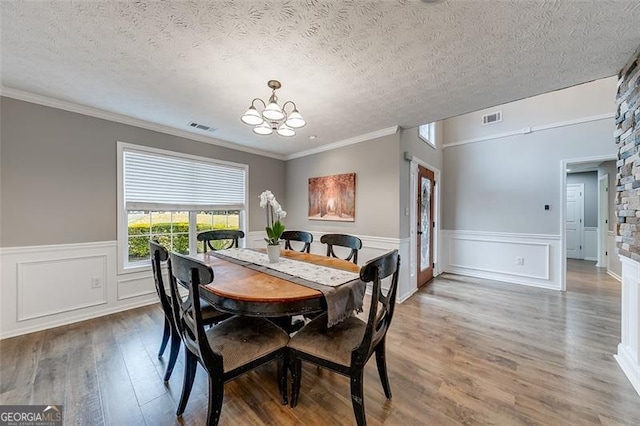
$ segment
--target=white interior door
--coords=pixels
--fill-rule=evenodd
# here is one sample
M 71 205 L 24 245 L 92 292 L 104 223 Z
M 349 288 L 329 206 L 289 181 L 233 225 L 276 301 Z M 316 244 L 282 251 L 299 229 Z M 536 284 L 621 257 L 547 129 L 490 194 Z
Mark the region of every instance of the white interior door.
M 584 184 L 567 184 L 566 214 L 567 258 L 583 259 L 583 252 L 582 248 L 583 244 L 584 212 Z

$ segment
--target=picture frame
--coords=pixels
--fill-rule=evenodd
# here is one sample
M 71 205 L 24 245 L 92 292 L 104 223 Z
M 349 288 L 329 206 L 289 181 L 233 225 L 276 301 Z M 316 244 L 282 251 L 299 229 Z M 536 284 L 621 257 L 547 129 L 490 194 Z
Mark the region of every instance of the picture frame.
M 308 219 L 313 220 L 330 221 L 355 222 L 356 178 L 356 173 L 346 173 L 327 176 L 315 177 L 309 178 L 308 187 Z

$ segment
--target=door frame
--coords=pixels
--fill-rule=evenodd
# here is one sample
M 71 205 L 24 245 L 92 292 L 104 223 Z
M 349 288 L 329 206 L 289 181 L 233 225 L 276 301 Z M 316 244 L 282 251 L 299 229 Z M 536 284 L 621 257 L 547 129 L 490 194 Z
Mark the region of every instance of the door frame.
M 579 241 L 578 257 L 573 259 L 584 260 L 584 230 L 585 226 L 584 221 L 585 210 L 584 206 L 585 192 L 585 187 L 584 183 L 567 183 L 566 188 L 570 186 L 577 188 L 579 188 L 580 196 L 580 223 L 577 230 Z M 567 227 L 566 220 L 564 224 L 565 232 Z M 565 207 L 567 201 L 565 196 Z M 568 257 L 566 251 L 565 253 L 565 257 Z
M 557 254 L 556 258 L 560 267 L 560 291 L 566 291 L 566 273 L 567 269 L 566 254 L 566 183 L 567 167 L 571 164 L 575 164 L 599 161 L 604 162 L 606 161 L 617 160 L 617 153 L 613 153 L 604 155 L 578 158 L 566 159 L 561 160 L 559 169 L 560 179 L 560 198 L 559 203 L 560 209 L 560 249 Z M 599 217 L 598 223 L 601 223 Z
M 609 221 L 612 219 L 608 217 L 610 208 L 609 203 L 609 174 L 606 173 L 598 178 L 598 238 L 597 267 L 608 267 L 607 255 L 605 254 L 607 247 L 607 238 L 609 227 Z M 604 192 L 603 190 L 601 181 L 604 181 Z
M 441 225 L 440 221 L 441 215 L 441 171 L 432 165 L 414 156 L 410 158 L 409 178 L 410 185 L 409 208 L 410 238 L 409 247 L 410 256 L 409 263 L 409 280 L 411 291 L 417 291 L 418 287 L 417 264 L 417 199 L 418 177 L 418 165 L 428 169 L 434 172 L 435 180 L 434 192 L 433 219 L 436 225 L 433 229 L 433 261 L 434 265 L 433 276 L 435 277 L 441 273 L 440 250 L 440 244 L 441 240 L 440 235 Z

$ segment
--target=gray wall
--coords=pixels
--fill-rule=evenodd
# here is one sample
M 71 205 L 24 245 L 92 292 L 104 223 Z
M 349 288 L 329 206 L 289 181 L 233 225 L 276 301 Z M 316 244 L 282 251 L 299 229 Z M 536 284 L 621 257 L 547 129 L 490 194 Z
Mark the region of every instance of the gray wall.
M 613 119 L 607 119 L 577 125 L 469 144 L 450 147 L 444 150 L 442 187 L 444 200 L 443 229 L 517 233 L 549 234 L 558 235 L 561 229 L 559 203 L 561 199 L 561 160 L 584 157 L 610 155 L 616 153 L 612 135 L 614 126 Z M 549 211 L 544 210 L 545 203 L 552 205 Z
M 399 133 L 308 156 L 286 161 L 286 197 L 287 203 L 283 205 L 288 214 L 285 224 L 288 229 L 292 229 L 323 232 L 331 232 L 397 238 L 399 225 L 398 212 L 399 199 L 398 188 L 398 171 Z M 356 212 L 355 222 L 337 222 L 308 220 L 308 178 L 322 176 L 356 172 Z
M 594 171 L 592 172 L 568 173 L 566 180 L 567 184 L 584 184 L 584 227 L 598 227 L 598 173 Z
M 410 182 L 410 162 L 404 159 L 404 153 L 406 152 L 438 170 L 442 171 L 442 122 L 437 122 L 436 125 L 436 149 L 418 137 L 418 127 L 402 130 L 400 138 L 399 163 L 399 168 L 400 172 L 399 179 L 399 190 L 400 200 L 399 207 L 400 229 L 399 238 L 406 238 L 410 236 L 410 219 L 405 210 L 410 207 L 410 193 L 411 189 Z
M 249 164 L 249 230 L 263 230 L 264 216 L 258 202 L 258 195 L 265 189 L 271 189 L 285 205 L 285 167 L 282 161 L 152 131 L 3 97 L 0 101 L 1 114 L 0 131 L 0 182 L 2 213 L 0 220 L 0 247 L 104 241 L 117 240 L 116 142 L 120 141 L 245 164 Z
M 444 120 L 443 189 L 443 229 L 515 233 L 549 234 L 558 235 L 561 229 L 560 207 L 562 190 L 561 177 L 565 172 L 561 167 L 561 161 L 590 157 L 615 155 L 616 149 L 613 136 L 614 120 L 596 118 L 615 114 L 616 77 L 611 77 Z M 482 114 L 498 110 L 503 112 L 503 122 L 482 126 Z M 586 119 L 593 119 L 573 125 L 569 123 Z M 552 207 L 548 212 L 543 209 L 546 203 Z M 531 128 L 531 133 L 522 132 L 524 128 Z

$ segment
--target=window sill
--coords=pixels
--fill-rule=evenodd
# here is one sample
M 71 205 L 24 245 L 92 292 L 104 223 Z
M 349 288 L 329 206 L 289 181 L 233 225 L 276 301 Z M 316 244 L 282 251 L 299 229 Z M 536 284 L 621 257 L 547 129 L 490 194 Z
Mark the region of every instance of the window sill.
M 147 272 L 151 272 L 152 268 L 150 264 L 145 264 L 147 265 L 126 266 L 128 267 L 121 268 L 119 269 L 118 274 L 119 275 L 125 275 L 137 273 Z

